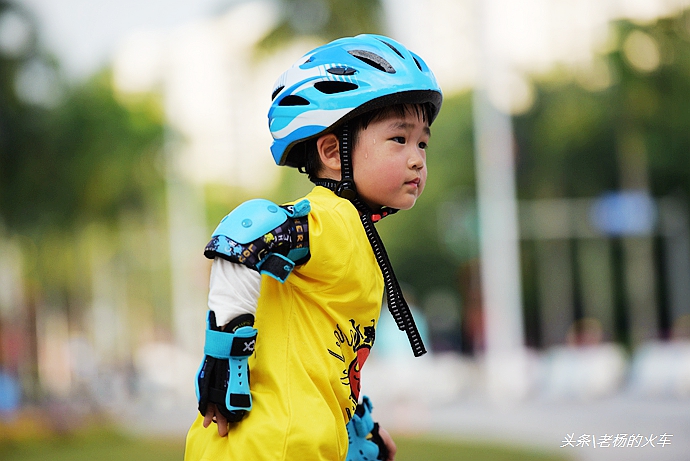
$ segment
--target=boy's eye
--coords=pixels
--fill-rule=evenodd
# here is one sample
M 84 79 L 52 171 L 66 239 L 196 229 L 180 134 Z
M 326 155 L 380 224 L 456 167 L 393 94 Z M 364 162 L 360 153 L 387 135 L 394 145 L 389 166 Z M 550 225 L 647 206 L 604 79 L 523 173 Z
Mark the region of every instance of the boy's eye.
M 419 148 L 423 149 L 425 150 L 428 146 L 429 145 L 425 142 L 420 142 L 419 144 Z
M 393 141 L 401 144 L 405 144 L 406 141 L 404 137 L 400 136 L 397 136 L 392 138 Z

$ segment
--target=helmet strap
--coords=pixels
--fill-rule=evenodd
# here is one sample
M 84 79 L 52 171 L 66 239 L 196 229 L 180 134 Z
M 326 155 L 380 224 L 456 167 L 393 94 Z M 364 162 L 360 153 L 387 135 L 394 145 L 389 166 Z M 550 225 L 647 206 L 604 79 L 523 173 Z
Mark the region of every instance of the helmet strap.
M 339 150 L 341 169 L 341 179 L 338 183 L 337 187 L 335 191 L 337 195 L 351 201 L 357 196 L 356 188 L 353 176 L 352 158 L 351 154 L 350 131 L 349 124 L 346 123 L 342 128 L 339 143 Z
M 374 225 L 375 221 L 371 212 L 367 213 L 363 212 L 359 216 L 383 276 L 388 309 L 393 317 L 399 329 L 405 332 L 407 336 L 415 357 L 419 357 L 427 352 L 409 307 L 405 299 L 382 241 Z M 357 196 L 352 202 L 360 211 L 367 206 Z
M 398 328 L 406 333 L 415 356 L 420 356 L 426 353 L 422 339 L 396 277 L 382 241 L 374 225 L 379 220 L 386 215 L 396 213 L 396 209 L 383 208 L 374 212 L 358 195 L 354 183 L 350 145 L 349 128 L 347 124 L 343 127 L 340 143 L 341 181 L 323 178 L 313 178 L 312 181 L 317 185 L 325 187 L 333 191 L 339 196 L 348 200 L 355 206 L 360 213 L 360 219 L 383 276 L 388 308 L 396 322 Z

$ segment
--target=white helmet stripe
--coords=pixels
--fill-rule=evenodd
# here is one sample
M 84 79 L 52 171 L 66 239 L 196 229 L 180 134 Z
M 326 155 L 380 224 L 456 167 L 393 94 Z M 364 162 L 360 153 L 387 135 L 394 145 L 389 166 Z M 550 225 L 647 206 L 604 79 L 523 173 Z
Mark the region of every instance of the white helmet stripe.
M 354 109 L 354 107 L 331 110 L 314 110 L 302 113 L 295 117 L 288 125 L 281 129 L 276 131 L 271 131 L 274 139 L 278 140 L 292 133 L 296 130 L 305 126 L 315 126 L 328 127 Z

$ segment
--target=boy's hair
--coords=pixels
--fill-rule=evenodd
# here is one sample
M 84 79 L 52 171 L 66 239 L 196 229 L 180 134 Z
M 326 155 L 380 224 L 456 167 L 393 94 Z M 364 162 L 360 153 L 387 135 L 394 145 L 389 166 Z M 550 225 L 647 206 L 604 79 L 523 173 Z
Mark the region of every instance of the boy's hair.
M 432 120 L 432 116 L 434 109 L 430 102 L 421 104 L 396 104 L 366 112 L 355 117 L 347 122 L 350 129 L 351 145 L 356 148 L 360 132 L 365 129 L 372 123 L 391 117 L 398 117 L 402 118 L 409 114 L 413 115 L 419 118 L 424 122 L 428 122 Z M 305 141 L 301 144 L 292 149 L 304 149 L 304 161 L 303 166 L 299 167 L 299 171 L 308 175 L 309 179 L 312 181 L 319 178 L 319 174 L 323 167 L 317 148 L 317 139 L 322 135 Z M 329 131 L 335 134 L 340 140 L 340 128 L 343 124 L 339 124 Z

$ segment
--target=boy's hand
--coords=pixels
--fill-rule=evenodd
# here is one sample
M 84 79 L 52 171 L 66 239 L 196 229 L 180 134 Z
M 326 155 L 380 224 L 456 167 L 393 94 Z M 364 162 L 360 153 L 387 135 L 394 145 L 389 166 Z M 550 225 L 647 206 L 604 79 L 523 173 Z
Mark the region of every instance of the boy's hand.
M 378 432 L 380 436 L 388 451 L 388 457 L 383 461 L 395 461 L 395 455 L 397 451 L 397 447 L 395 443 L 389 433 L 383 428 L 379 424 Z
M 217 424 L 218 434 L 222 437 L 226 437 L 228 433 L 228 422 L 225 416 L 223 416 L 214 403 L 209 403 L 205 414 L 203 423 L 203 427 L 206 428 L 213 422 Z

